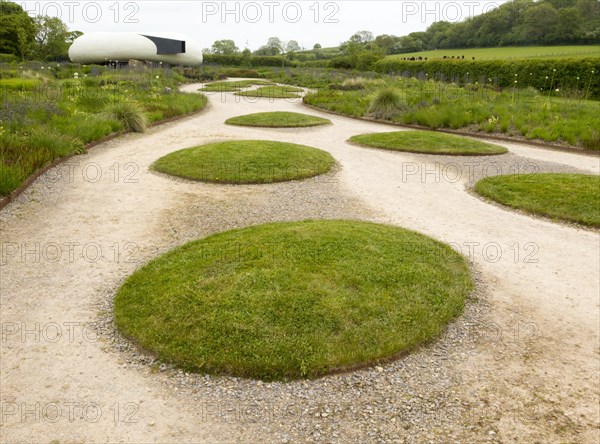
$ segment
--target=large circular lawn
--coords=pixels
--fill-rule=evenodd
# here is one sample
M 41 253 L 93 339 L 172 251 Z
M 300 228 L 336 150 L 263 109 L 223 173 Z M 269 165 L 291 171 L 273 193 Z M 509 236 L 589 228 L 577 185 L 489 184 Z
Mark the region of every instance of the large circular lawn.
M 329 172 L 335 164 L 334 158 L 327 152 L 307 146 L 273 141 L 255 140 L 242 140 L 209 144 L 181 150 L 162 157 L 153 164 L 152 168 L 160 172 L 175 176 L 198 181 L 231 184 L 260 184 L 305 179 Z
M 450 320 L 460 314 L 473 285 L 465 259 L 448 246 L 418 233 L 391 226 L 352 221 L 307 221 L 288 223 L 276 223 L 229 231 L 187 244 L 151 262 L 132 275 L 119 290 L 114 303 L 117 327 L 145 349 L 153 351 L 160 358 L 187 370 L 272 380 L 310 378 L 391 358 L 439 335 Z

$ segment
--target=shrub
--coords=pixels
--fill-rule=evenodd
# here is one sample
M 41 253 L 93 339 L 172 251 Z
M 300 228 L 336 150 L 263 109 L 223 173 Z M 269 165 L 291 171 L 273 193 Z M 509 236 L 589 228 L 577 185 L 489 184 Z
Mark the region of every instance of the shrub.
M 122 122 L 127 129 L 137 132 L 145 132 L 147 126 L 148 120 L 141 107 L 136 102 L 118 102 L 108 106 L 107 111 L 110 116 Z
M 48 127 L 44 127 L 33 130 L 29 136 L 27 144 L 29 150 L 47 150 L 52 153 L 53 158 L 66 156 L 73 154 L 82 154 L 86 151 L 83 142 L 79 139 L 69 135 L 64 135 L 54 130 L 50 130 Z
M 261 77 L 258 71 L 251 69 L 242 69 L 244 68 L 236 69 L 231 68 L 223 70 L 223 74 L 228 77 L 254 78 L 259 78 Z
M 16 56 L 12 54 L 6 54 L 2 53 L 1 55 L 0 53 L 0 63 L 8 63 L 15 62 L 18 60 L 17 56 Z
M 341 85 L 337 84 L 333 84 L 329 86 L 329 89 L 350 91 L 355 90 L 361 90 L 366 88 L 366 80 L 362 77 L 358 77 L 354 78 L 345 79 Z
M 377 118 L 391 118 L 399 114 L 400 111 L 405 108 L 404 102 L 399 92 L 392 88 L 385 88 L 377 93 L 370 106 L 368 112 Z
M 73 116 L 68 115 L 60 116 L 55 116 L 51 121 L 52 127 L 58 131 L 64 134 L 79 138 L 85 143 L 89 143 L 107 136 L 123 129 L 125 125 L 120 121 L 108 115 L 104 114 L 77 113 Z

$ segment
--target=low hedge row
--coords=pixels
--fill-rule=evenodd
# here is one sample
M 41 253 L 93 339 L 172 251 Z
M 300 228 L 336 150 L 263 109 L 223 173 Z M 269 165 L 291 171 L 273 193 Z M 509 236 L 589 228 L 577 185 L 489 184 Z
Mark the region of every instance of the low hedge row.
M 502 87 L 514 86 L 516 80 L 518 87 L 533 87 L 544 90 L 555 89 L 576 89 L 588 93 L 588 97 L 600 98 L 600 57 L 594 58 L 570 59 L 534 59 L 512 60 L 451 60 L 407 61 L 388 58 L 380 60 L 374 64 L 374 70 L 380 73 L 418 77 L 428 77 L 459 83 L 479 81 L 489 83 L 490 79 L 496 85 Z
M 204 64 L 215 64 L 223 66 L 236 66 L 259 67 L 266 67 L 271 66 L 278 67 L 282 66 L 282 56 L 252 56 L 248 57 L 241 54 L 229 55 L 207 54 L 203 55 Z M 296 62 L 285 59 L 285 66 L 296 66 Z

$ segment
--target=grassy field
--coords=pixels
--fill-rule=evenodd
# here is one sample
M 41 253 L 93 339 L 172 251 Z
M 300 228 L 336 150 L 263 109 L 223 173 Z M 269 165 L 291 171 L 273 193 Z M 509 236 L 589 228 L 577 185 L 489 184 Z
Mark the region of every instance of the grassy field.
M 84 152 L 86 144 L 123 130 L 144 131 L 147 124 L 186 114 L 202 109 L 207 103 L 206 97 L 200 94 L 183 94 L 176 89 L 183 78 L 173 71 L 153 70 L 146 71 L 112 70 L 101 69 L 89 75 L 76 71 L 57 69 L 41 71 L 2 72 L 3 76 L 14 76 L 0 79 L 0 196 L 7 195 L 15 189 L 32 174 L 57 158 Z
M 215 143 L 182 150 L 170 154 L 160 159 L 153 164 L 152 168 L 158 171 L 175 176 L 197 181 L 232 184 L 261 184 L 303 179 L 327 173 L 334 166 L 335 161 L 329 153 L 315 148 L 301 145 L 271 141 L 249 140 Z
M 507 175 L 486 178 L 476 183 L 475 190 L 483 196 L 505 205 L 532 213 L 563 221 L 574 222 L 584 225 L 595 227 L 600 227 L 600 177 L 591 175 L 571 174 L 535 174 L 531 175 Z
M 332 371 L 385 359 L 438 336 L 449 320 L 460 314 L 473 285 L 465 259 L 448 246 L 417 233 L 396 227 L 351 221 L 308 221 L 262 225 L 222 233 L 183 246 L 151 262 L 132 275 L 118 291 L 115 301 L 115 317 L 118 328 L 144 348 L 187 370 L 270 380 L 314 378 Z
M 504 154 L 508 152 L 507 148 L 463 137 L 440 133 L 435 133 L 427 131 L 405 131 L 401 132 L 376 133 L 355 136 L 349 139 L 350 142 L 361 146 L 398 151 L 439 155 L 493 155 Z
M 387 56 L 390 58 L 397 58 L 426 57 L 430 60 L 435 59 L 441 59 L 445 56 L 458 58 L 464 55 L 466 59 L 486 60 L 538 58 L 538 59 L 590 57 L 600 57 L 600 47 L 591 45 L 587 46 L 582 45 L 580 46 L 543 46 L 521 47 L 479 48 L 437 50 Z

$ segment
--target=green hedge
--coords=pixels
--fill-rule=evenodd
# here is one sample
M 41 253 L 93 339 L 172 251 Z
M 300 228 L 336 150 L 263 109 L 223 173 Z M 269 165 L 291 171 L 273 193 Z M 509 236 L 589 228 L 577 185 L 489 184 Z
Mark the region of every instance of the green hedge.
M 246 57 L 240 54 L 232 55 L 203 54 L 204 64 L 215 64 L 225 66 L 235 66 L 254 67 L 271 66 L 278 67 L 282 66 L 282 60 L 281 56 L 254 56 Z M 296 66 L 297 62 L 285 59 L 285 66 Z
M 382 59 L 375 63 L 374 70 L 380 73 L 418 77 L 426 77 L 459 83 L 476 81 L 490 83 L 489 79 L 496 85 L 502 87 L 514 86 L 516 80 L 519 87 L 533 87 L 544 90 L 555 89 L 574 89 L 585 92 L 589 90 L 589 97 L 600 98 L 600 57 L 595 58 L 535 60 L 536 59 L 512 60 L 498 60 L 482 61 L 460 60 L 405 61 L 391 58 Z
M 6 63 L 17 62 L 18 60 L 17 56 L 16 56 L 12 54 L 2 54 L 4 53 L 0 54 L 0 63 Z

